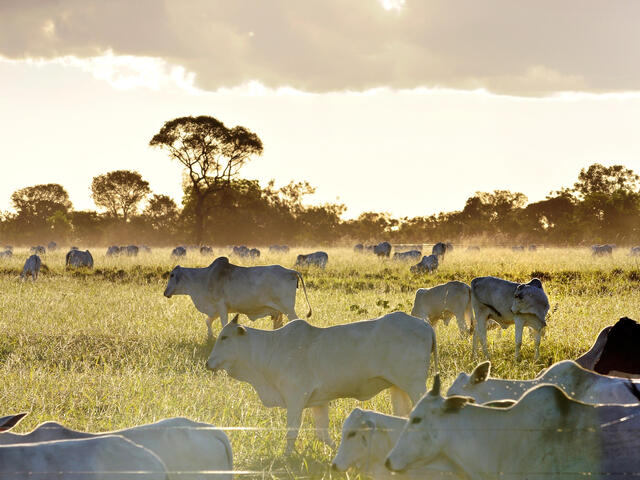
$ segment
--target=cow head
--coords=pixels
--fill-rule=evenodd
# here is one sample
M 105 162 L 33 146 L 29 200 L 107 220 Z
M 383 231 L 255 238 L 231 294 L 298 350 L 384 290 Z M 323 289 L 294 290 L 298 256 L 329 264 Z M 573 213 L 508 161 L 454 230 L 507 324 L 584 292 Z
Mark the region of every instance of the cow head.
M 388 456 L 385 465 L 388 470 L 395 472 L 402 472 L 417 462 L 428 463 L 435 459 L 441 452 L 446 451 L 448 446 L 451 442 L 451 436 L 455 434 L 455 429 L 449 428 L 452 416 L 458 413 L 468 403 L 474 400 L 467 397 L 455 396 L 443 398 L 440 392 L 441 388 L 439 375 L 435 376 L 433 387 L 415 406 L 398 440 Z
M 11 429 L 20 422 L 21 419 L 27 415 L 27 413 L 21 413 L 19 414 L 0 417 L 0 433 L 7 431 Z
M 513 314 L 527 317 L 535 324 L 539 324 L 539 328 L 546 327 L 546 316 L 550 308 L 548 298 L 543 289 L 541 281 L 535 277 L 529 283 L 518 285 L 515 291 L 514 298 L 511 309 Z
M 301 266 L 305 260 L 306 259 L 306 255 L 301 255 L 303 254 L 299 255 L 298 254 L 295 264 L 295 266 Z
M 178 265 L 171 271 L 169 277 L 167 285 L 164 294 L 165 297 L 170 298 L 175 294 L 183 294 L 183 291 L 181 283 L 182 278 L 184 274 L 182 268 Z
M 236 361 L 246 354 L 246 348 L 242 348 L 247 342 L 248 332 L 246 328 L 238 324 L 238 319 L 239 315 L 235 315 L 232 321 L 227 324 L 221 331 L 206 364 L 208 369 L 215 372 L 219 370 L 229 370 Z
M 480 401 L 476 395 L 480 393 L 490 374 L 491 363 L 488 360 L 477 365 L 471 374 L 460 373 L 452 385 L 447 392 L 447 396 L 467 396 L 475 398 L 478 401 Z
M 366 412 L 358 408 L 352 411 L 343 424 L 341 442 L 337 453 L 332 462 L 332 469 L 340 471 L 345 471 L 352 467 L 361 469 L 366 468 L 372 453 L 372 448 L 373 436 L 375 432 L 375 423 L 370 419 L 366 418 Z

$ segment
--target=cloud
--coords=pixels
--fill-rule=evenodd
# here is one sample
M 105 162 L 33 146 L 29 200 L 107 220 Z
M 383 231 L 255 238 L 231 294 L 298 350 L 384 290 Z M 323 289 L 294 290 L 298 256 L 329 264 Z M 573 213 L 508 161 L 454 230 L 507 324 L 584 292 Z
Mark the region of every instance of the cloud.
M 462 89 L 485 89 L 495 93 L 526 96 L 541 96 L 560 91 L 617 92 L 637 90 L 640 83 L 640 63 L 633 61 L 640 55 L 640 30 L 636 26 L 640 13 L 640 2 L 633 0 L 538 0 L 529 3 L 510 0 L 304 0 L 166 0 L 162 2 L 155 0 L 27 0 L 19 2 L 0 1 L 0 55 L 10 59 L 74 57 L 80 59 L 96 59 L 112 51 L 110 63 L 115 69 L 131 68 L 131 60 L 122 67 L 113 57 L 141 57 L 162 63 L 162 72 L 180 67 L 186 83 L 203 90 L 230 88 L 256 81 L 270 88 L 288 87 L 309 92 L 360 91 L 381 87 L 400 89 L 431 87 Z

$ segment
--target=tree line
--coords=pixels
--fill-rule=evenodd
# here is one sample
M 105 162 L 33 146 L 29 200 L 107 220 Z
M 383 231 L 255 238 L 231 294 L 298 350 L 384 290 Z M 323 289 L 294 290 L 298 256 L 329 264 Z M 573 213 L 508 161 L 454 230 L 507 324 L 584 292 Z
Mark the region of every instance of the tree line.
M 606 166 L 595 164 L 581 170 L 573 186 L 549 193 L 546 199 L 531 204 L 523 193 L 504 190 L 478 192 L 467 200 L 462 210 L 426 216 L 395 218 L 385 212 L 365 212 L 355 219 L 342 219 L 347 207 L 341 204 L 305 205 L 304 198 L 316 190 L 306 181 L 294 182 L 277 189 L 273 180 L 263 187 L 255 180 L 241 178 L 240 173 L 245 163 L 262 154 L 263 146 L 259 136 L 242 126 L 229 128 L 213 117 L 178 117 L 167 122 L 150 141 L 150 146 L 165 150 L 171 159 L 183 165 L 183 199 L 180 207 L 170 197 L 152 192 L 147 181 L 136 171 L 118 170 L 94 177 L 89 188 L 97 210 L 75 211 L 64 186 L 57 184 L 34 185 L 18 190 L 11 195 L 12 211 L 3 213 L 0 219 L 0 237 L 4 243 L 29 244 L 55 242 L 94 245 L 135 243 L 163 246 L 182 244 L 320 245 L 370 243 L 386 240 L 395 243 L 432 243 L 443 240 L 471 244 L 497 244 L 532 243 L 554 245 L 575 245 L 597 243 L 640 244 L 640 177 L 632 170 L 622 165 Z

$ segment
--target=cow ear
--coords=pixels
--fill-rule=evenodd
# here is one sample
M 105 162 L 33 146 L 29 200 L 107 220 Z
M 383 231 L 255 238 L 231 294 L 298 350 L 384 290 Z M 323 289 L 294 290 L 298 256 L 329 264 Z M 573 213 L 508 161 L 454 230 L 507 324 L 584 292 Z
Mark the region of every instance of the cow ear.
M 238 335 L 245 335 L 247 332 L 245 327 L 239 325 L 239 326 L 236 327 L 236 331 Z
M 439 373 L 435 375 L 433 384 L 432 388 L 429 392 L 428 395 L 437 397 L 440 396 L 441 388 L 441 382 Z
M 485 361 L 476 366 L 471 375 L 470 380 L 471 384 L 477 384 L 486 381 L 490 373 L 491 364 L 490 361 Z
M 25 413 L 19 413 L 21 414 L 12 415 L 4 417 L 0 417 L 0 432 L 4 432 L 9 430 L 19 423 L 21 419 L 27 415 L 26 411 Z
M 230 323 L 234 324 L 238 324 L 239 314 L 236 314 L 233 318 Z
M 542 283 L 540 279 L 536 278 L 534 278 L 529 282 L 526 284 L 532 286 L 539 288 L 539 289 L 543 289 Z
M 473 401 L 470 397 L 458 396 L 453 396 L 445 399 L 444 403 L 442 408 L 444 413 L 453 413 L 458 411 L 462 408 L 468 403 L 473 403 Z

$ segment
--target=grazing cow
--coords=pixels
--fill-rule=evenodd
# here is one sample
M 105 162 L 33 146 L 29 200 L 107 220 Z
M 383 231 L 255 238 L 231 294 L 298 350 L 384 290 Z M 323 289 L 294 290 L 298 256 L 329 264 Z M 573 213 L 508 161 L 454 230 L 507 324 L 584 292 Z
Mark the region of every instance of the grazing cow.
M 635 256 L 640 256 L 640 246 L 632 246 L 630 250 L 630 255 Z
M 554 364 L 532 380 L 506 380 L 495 378 L 489 378 L 490 368 L 490 361 L 480 363 L 471 374 L 460 373 L 447 392 L 447 396 L 464 396 L 473 398 L 476 403 L 485 403 L 497 400 L 517 400 L 528 390 L 540 384 L 552 384 L 557 386 L 573 399 L 592 404 L 599 403 L 632 404 L 640 402 L 640 383 L 635 384 L 626 379 L 604 376 L 585 369 L 572 360 L 565 360 Z
M 125 251 L 127 256 L 130 256 L 137 257 L 137 256 L 139 252 L 139 247 L 135 245 L 130 245 L 125 247 Z
M 421 255 L 422 255 L 420 251 L 418 250 L 408 250 L 410 251 L 402 252 L 398 252 L 394 253 L 393 258 L 394 261 L 401 261 L 416 260 L 420 259 Z
M 38 255 L 42 255 L 46 254 L 46 249 L 44 246 L 40 245 L 36 246 L 32 246 L 30 249 L 31 253 L 37 254 Z
M 354 252 L 359 253 L 363 253 L 364 251 L 364 245 L 360 243 L 354 246 Z
M 21 279 L 25 280 L 27 276 L 31 276 L 32 280 L 36 281 L 42 264 L 41 260 L 39 256 L 34 254 L 29 257 L 28 258 L 25 263 L 21 275 L 20 274 Z
M 223 478 L 232 480 L 233 458 L 231 445 L 226 434 L 210 424 L 197 422 L 184 418 L 170 418 L 153 423 L 112 432 L 90 433 L 73 430 L 65 427 L 56 422 L 45 422 L 26 434 L 0 433 L 0 446 L 68 440 L 75 440 L 108 436 L 119 436 L 149 450 L 159 457 L 166 466 L 168 471 L 174 473 L 171 477 L 187 480 L 206 480 L 212 478 L 218 479 Z M 217 475 L 210 473 L 214 471 L 225 472 Z
M 255 248 L 253 248 L 249 250 L 249 257 L 253 259 L 260 258 L 261 253 L 259 249 Z
M 425 391 L 425 385 L 432 352 L 437 371 L 437 358 L 435 334 L 431 326 L 422 320 L 400 312 L 395 312 L 376 319 L 322 328 L 313 326 L 303 320 L 296 320 L 275 331 L 258 330 L 237 325 L 237 315 L 233 321 L 222 329 L 207 362 L 207 367 L 214 371 L 222 369 L 235 379 L 250 383 L 255 389 L 266 407 L 282 407 L 287 409 L 287 453 L 293 450 L 301 422 L 303 409 L 311 408 L 314 414 L 317 435 L 323 442 L 332 445 L 327 429 L 329 425 L 328 408 L 329 402 L 338 398 L 370 399 L 382 390 L 390 388 L 395 414 L 406 414 Z
M 201 255 L 211 255 L 213 254 L 213 250 L 212 247 L 204 245 L 202 246 L 201 246 L 199 250 Z
M 234 246 L 233 249 L 233 254 L 240 257 L 248 257 L 250 254 L 250 250 L 248 247 L 244 246 Z
M 415 274 L 428 272 L 431 273 L 436 270 L 437 270 L 438 266 L 438 257 L 432 254 L 428 256 L 424 256 L 419 263 L 410 267 L 410 272 Z
M 544 327 L 546 327 L 546 318 L 549 308 L 548 298 L 539 279 L 535 278 L 526 284 L 520 284 L 489 276 L 474 278 L 471 283 L 472 304 L 476 326 L 473 333 L 473 354 L 475 355 L 477 342 L 481 344 L 485 357 L 489 359 L 489 353 L 487 347 L 487 323 L 490 318 L 498 323 L 503 329 L 515 324 L 515 360 L 519 360 L 523 329 L 525 325 L 535 331 L 535 359 L 539 359 L 539 346 Z
M 118 246 L 109 246 L 106 253 L 106 256 L 110 257 L 117 256 L 121 253 L 120 247 Z
M 53 241 L 52 241 L 48 243 L 47 248 L 49 251 L 53 251 L 57 250 L 57 243 Z
M 473 323 L 473 316 L 471 302 L 471 289 L 467 284 L 457 281 L 452 281 L 447 283 L 435 286 L 431 288 L 423 288 L 417 289 L 411 315 L 427 320 L 434 327 L 439 319 L 443 319 L 447 327 L 452 317 L 455 316 L 461 335 L 465 336 L 470 333 Z
M 101 437 L 72 440 L 51 441 L 36 443 L 22 443 L 0 446 L 0 478 L 7 480 L 39 479 L 46 480 L 53 478 L 64 480 L 83 478 L 94 480 L 115 480 L 129 477 L 132 472 L 137 472 L 135 477 L 147 480 L 168 480 L 167 468 L 159 457 L 151 451 L 121 436 L 115 435 L 106 435 Z M 25 414 L 0 417 L 0 432 L 7 431 L 21 419 Z M 7 433 L 0 433 L 0 437 L 4 437 Z
M 417 462 L 430 462 L 444 455 L 451 460 L 471 479 L 573 479 L 588 478 L 624 480 L 640 472 L 640 437 L 636 433 L 640 426 L 640 406 L 610 405 L 590 405 L 570 399 L 563 391 L 554 385 L 541 385 L 530 390 L 514 405 L 504 408 L 475 405 L 465 397 L 441 397 L 439 377 L 432 390 L 417 404 L 385 464 L 390 471 L 402 472 Z
M 378 244 L 373 247 L 373 252 L 376 256 L 381 257 L 389 257 L 391 252 L 392 247 L 391 244 L 385 241 Z
M 299 272 L 278 265 L 243 267 L 231 264 L 227 257 L 218 257 L 210 266 L 203 268 L 188 268 L 177 266 L 171 272 L 164 294 L 168 299 L 173 295 L 189 295 L 197 309 L 208 316 L 206 320 L 209 338 L 213 338 L 211 323 L 216 317 L 220 318 L 223 328 L 228 322 L 228 313 L 243 313 L 253 320 L 271 315 L 274 330 L 282 325 L 283 313 L 291 320 L 298 318 L 295 308 L 295 297 L 299 281 L 302 285 L 309 310 L 307 318 L 311 316 L 311 309 L 303 279 Z
M 186 248 L 182 246 L 178 246 L 173 249 L 171 253 L 171 257 L 174 258 L 178 258 L 185 257 L 187 253 L 187 252 Z
M 605 375 L 612 375 L 630 378 L 640 378 L 640 351 L 638 347 L 640 343 L 640 325 L 634 320 L 623 316 L 615 325 L 606 327 L 600 332 L 592 348 L 575 361 L 581 366 Z
M 13 252 L 12 251 L 7 249 L 7 250 L 0 252 L 0 258 L 10 258 L 13 256 Z
M 328 261 L 328 254 L 323 251 L 319 251 L 304 255 L 302 254 L 297 256 L 295 267 L 303 267 L 316 266 L 320 268 L 325 269 L 326 265 Z
M 93 268 L 94 265 L 93 258 L 89 250 L 83 251 L 73 249 L 69 251 L 66 255 L 66 259 L 65 264 L 68 267 L 73 267 L 78 268 L 80 267 Z
M 595 245 L 591 246 L 592 254 L 598 256 L 612 255 L 613 249 L 612 245 L 604 244 L 606 245 Z
M 432 255 L 434 255 L 438 258 L 439 262 L 443 262 L 447 249 L 447 248 L 446 244 L 442 242 L 437 242 L 432 248 Z
M 284 254 L 288 253 L 290 249 L 287 245 L 273 245 L 269 246 L 269 253 L 280 253 Z
M 341 441 L 337 453 L 332 462 L 332 470 L 344 472 L 351 468 L 355 468 L 370 475 L 375 479 L 389 479 L 396 478 L 383 466 L 386 458 L 398 439 L 402 430 L 407 422 L 406 418 L 387 415 L 374 411 L 355 408 L 343 423 Z M 414 465 L 408 470 L 400 474 L 398 478 L 415 479 L 427 478 L 431 480 L 452 480 L 463 479 L 455 473 L 456 467 L 452 462 L 442 457 L 440 461 L 431 463 L 428 467 Z

